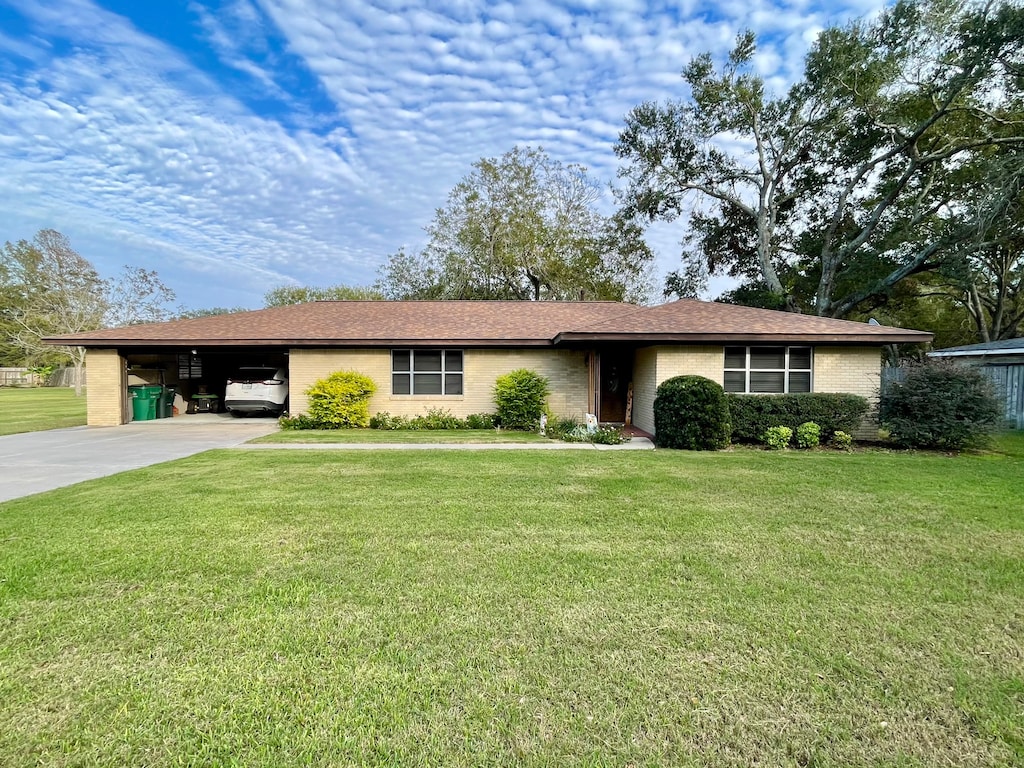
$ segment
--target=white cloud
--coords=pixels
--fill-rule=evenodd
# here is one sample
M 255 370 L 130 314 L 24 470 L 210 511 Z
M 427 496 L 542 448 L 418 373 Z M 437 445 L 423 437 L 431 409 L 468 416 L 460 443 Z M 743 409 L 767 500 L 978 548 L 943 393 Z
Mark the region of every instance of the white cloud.
M 254 94 L 231 91 L 215 74 L 201 71 L 180 51 L 139 31 L 130 22 L 85 0 L 60 0 L 23 9 L 33 22 L 37 38 L 13 39 L 0 32 L 0 46 L 23 62 L 0 78 L 0 225 L 0 237 L 29 237 L 38 226 L 55 226 L 91 248 L 82 252 L 109 272 L 132 260 L 171 276 L 182 299 L 195 304 L 258 303 L 260 294 L 288 279 L 314 284 L 371 282 L 387 253 L 423 242 L 422 228 L 472 162 L 524 144 L 541 144 L 560 161 L 586 164 L 604 181 L 615 178 L 614 142 L 627 112 L 639 102 L 683 96 L 679 72 L 689 58 L 706 49 L 723 58 L 738 31 L 749 25 L 772 36 L 758 55 L 757 68 L 781 87 L 800 71 L 802 55 L 816 31 L 853 7 L 743 0 L 710 6 L 581 0 L 488 3 L 483 1 L 387 0 L 335 3 L 324 0 L 234 0 L 217 9 L 199 0 L 192 2 L 206 42 L 226 65 L 251 77 L 255 90 L 280 105 L 275 112 L 248 106 Z M 307 66 L 320 102 L 289 89 L 289 56 Z M 674 267 L 680 231 L 678 226 L 652 236 L 665 269 Z M 72 42 L 57 51 L 41 35 Z M 879 4 L 858 0 L 857 13 Z

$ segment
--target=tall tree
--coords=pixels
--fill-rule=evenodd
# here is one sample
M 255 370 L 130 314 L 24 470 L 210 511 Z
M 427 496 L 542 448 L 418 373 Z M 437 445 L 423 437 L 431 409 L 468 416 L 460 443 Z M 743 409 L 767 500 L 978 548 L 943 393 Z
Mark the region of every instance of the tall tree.
M 172 318 L 176 311 L 170 306 L 176 297 L 175 292 L 163 283 L 156 271 L 125 265 L 117 277 L 104 281 L 106 293 L 107 309 L 104 320 L 107 326 L 116 327 L 146 323 L 161 322 Z
M 384 298 L 380 291 L 369 287 L 340 285 L 325 287 L 317 287 L 284 285 L 273 289 L 264 295 L 264 307 L 274 307 L 318 301 L 368 300 L 380 300 Z
M 109 308 L 105 284 L 91 264 L 73 249 L 67 237 L 51 228 L 38 231 L 31 244 L 21 240 L 17 245 L 5 244 L 4 258 L 20 275 L 20 292 L 24 300 L 12 315 L 13 343 L 23 351 L 25 362 L 35 365 L 51 362 L 55 353 L 54 348 L 43 344 L 41 339 L 46 336 L 73 333 L 101 328 L 104 317 Z M 59 353 L 63 353 L 76 369 L 76 394 L 81 394 L 81 373 L 85 360 L 85 348 L 71 346 L 55 348 Z
M 953 250 L 972 236 L 979 226 L 958 205 L 970 184 L 994 189 L 991 174 L 1002 175 L 1007 170 L 997 164 L 967 178 L 957 170 L 993 149 L 1024 146 L 1020 74 L 1024 65 L 1024 9 L 1008 2 L 980 4 L 957 0 L 901 0 L 874 19 L 823 31 L 807 58 L 804 78 L 782 97 L 767 94 L 763 80 L 752 72 L 754 37 L 743 34 L 722 70 L 717 72 L 709 55 L 698 56 L 683 72 L 692 94 L 690 100 L 639 106 L 630 114 L 615 151 L 626 161 L 622 214 L 644 220 L 673 219 L 694 206 L 705 207 L 688 236 L 687 267 L 675 277 L 675 289 L 689 287 L 703 275 L 729 273 L 763 284 L 786 308 L 842 318 L 863 303 L 883 297 L 908 276 L 938 268 Z
M 72 363 L 76 370 L 76 393 L 81 394 L 81 373 L 85 360 L 85 349 L 80 347 L 55 347 L 44 344 L 41 338 L 98 329 L 102 327 L 161 321 L 171 317 L 170 303 L 175 299 L 174 292 L 164 285 L 155 271 L 128 266 L 115 278 L 103 280 L 89 261 L 77 253 L 66 236 L 53 229 L 42 229 L 29 241 L 7 242 L 0 251 L 0 331 L 3 335 L 0 353 L 4 364 L 23 366 Z
M 390 258 L 377 285 L 387 298 L 486 299 L 538 300 L 591 298 L 636 299 L 645 296 L 647 271 L 653 258 L 634 226 L 598 214 L 596 207 L 602 191 L 583 166 L 561 164 L 539 149 L 518 147 L 499 158 L 485 158 L 474 163 L 472 172 L 456 185 L 427 228 L 429 243 L 420 254 L 401 251 Z

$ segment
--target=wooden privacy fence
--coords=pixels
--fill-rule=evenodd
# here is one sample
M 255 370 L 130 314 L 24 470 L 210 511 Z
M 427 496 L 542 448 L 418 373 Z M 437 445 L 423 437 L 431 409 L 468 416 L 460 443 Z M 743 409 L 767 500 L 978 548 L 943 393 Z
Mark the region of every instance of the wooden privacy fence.
M 27 386 L 74 387 L 75 383 L 75 369 L 71 367 L 56 369 L 45 382 L 36 374 L 32 373 L 26 368 L 0 367 L 0 387 Z M 86 384 L 86 374 L 83 368 L 82 375 L 82 385 Z
M 1024 365 L 985 365 L 978 369 L 991 380 L 1004 401 L 1005 407 L 1005 416 L 1008 422 L 1017 429 L 1024 429 Z

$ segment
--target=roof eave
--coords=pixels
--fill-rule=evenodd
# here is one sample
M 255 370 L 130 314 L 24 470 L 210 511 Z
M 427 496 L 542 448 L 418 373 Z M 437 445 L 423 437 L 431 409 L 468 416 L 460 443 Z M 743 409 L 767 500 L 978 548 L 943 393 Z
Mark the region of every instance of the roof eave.
M 922 343 L 930 341 L 934 335 L 925 332 L 908 331 L 895 333 L 881 334 L 763 333 L 611 333 L 565 332 L 558 334 L 553 340 L 555 345 L 577 342 L 684 343 L 740 343 L 755 342 L 829 344 L 860 344 L 881 345 L 897 343 Z
M 553 342 L 549 339 L 405 339 L 401 338 L 385 339 L 322 339 L 270 338 L 214 339 L 195 338 L 189 339 L 140 339 L 106 338 L 71 339 L 57 337 L 49 337 L 42 340 L 46 344 L 61 346 L 79 346 L 91 348 L 184 347 L 228 347 L 273 346 L 297 348 L 344 347 L 351 348 L 390 347 L 551 347 Z

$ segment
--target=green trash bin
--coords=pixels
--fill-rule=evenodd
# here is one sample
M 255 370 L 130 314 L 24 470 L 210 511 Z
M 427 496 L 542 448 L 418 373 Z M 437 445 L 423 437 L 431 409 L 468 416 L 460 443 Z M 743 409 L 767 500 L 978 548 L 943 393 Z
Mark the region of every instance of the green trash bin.
M 157 411 L 157 418 L 169 418 L 173 416 L 173 404 L 176 391 L 175 387 L 168 387 L 164 386 L 159 396 Z
M 157 402 L 162 386 L 135 385 L 128 387 L 132 398 L 133 414 L 133 421 L 139 421 L 154 420 L 157 415 Z

